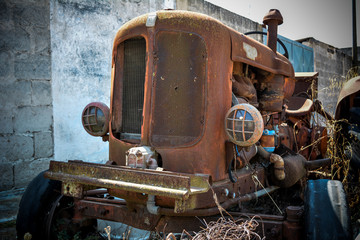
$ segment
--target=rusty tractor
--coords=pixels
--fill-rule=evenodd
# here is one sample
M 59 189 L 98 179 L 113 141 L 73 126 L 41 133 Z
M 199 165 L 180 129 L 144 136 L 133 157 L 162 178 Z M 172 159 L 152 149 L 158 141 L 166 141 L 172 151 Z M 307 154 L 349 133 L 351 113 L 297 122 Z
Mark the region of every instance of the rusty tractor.
M 349 217 L 345 194 L 341 182 L 327 179 L 308 179 L 308 170 L 331 165 L 330 159 L 326 158 L 327 130 L 323 127 L 315 125 L 311 119 L 314 112 L 325 115 L 317 102 L 307 98 L 293 95 L 297 77 L 304 78 L 304 74 L 296 75 L 289 60 L 277 51 L 277 28 L 283 21 L 280 11 L 272 9 L 262 20 L 268 26 L 267 46 L 226 26 L 217 20 L 202 14 L 184 11 L 165 10 L 147 14 L 136 18 L 123 25 L 117 33 L 113 46 L 110 109 L 103 103 L 94 102 L 86 106 L 82 114 L 82 123 L 88 133 L 109 142 L 109 160 L 105 165 L 73 160 L 67 162 L 51 161 L 48 171 L 42 173 L 30 183 L 21 201 L 17 224 L 18 239 L 30 234 L 33 239 L 60 239 L 59 234 L 71 235 L 95 231 L 97 219 L 103 219 L 127 224 L 133 227 L 153 231 L 180 232 L 185 228 L 188 232 L 200 230 L 202 218 L 208 221 L 219 218 L 220 209 L 225 209 L 234 217 L 257 216 L 261 226 L 257 231 L 268 239 L 350 239 Z

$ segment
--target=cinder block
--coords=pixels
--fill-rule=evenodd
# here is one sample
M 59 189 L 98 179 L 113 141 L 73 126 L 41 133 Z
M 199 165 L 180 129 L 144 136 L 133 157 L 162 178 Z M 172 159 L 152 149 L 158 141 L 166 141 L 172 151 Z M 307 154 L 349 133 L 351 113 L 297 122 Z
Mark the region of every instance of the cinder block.
M 0 175 L 0 191 L 3 191 L 11 189 L 14 185 L 13 165 L 12 163 L 11 163 L 0 163 L 1 174 Z
M 15 82 L 9 83 L 1 86 L 0 91 L 0 100 L 1 104 L 0 108 L 3 109 L 13 109 L 19 106 L 23 106 L 30 105 L 31 103 L 31 82 L 29 81 L 17 81 Z
M 53 156 L 53 152 L 54 148 L 52 133 L 50 132 L 40 132 L 34 134 L 35 148 L 35 158 L 47 158 Z
M 0 36 L 1 34 L 0 43 L 0 48 L 8 50 L 23 51 L 30 51 L 30 35 L 23 29 L 18 27 L 14 29 L 7 29 L 0 30 Z
M 11 54 L 8 52 L 0 52 L 0 76 L 3 77 L 7 77 L 9 76 L 11 72 L 10 65 Z
M 18 108 L 17 112 L 14 117 L 14 129 L 16 133 L 38 132 L 39 131 L 50 131 L 52 124 L 52 107 L 48 106 L 37 106 L 35 107 L 26 107 Z
M 5 1 L 1 1 L 0 4 L 0 21 L 6 22 L 4 21 L 9 21 L 10 15 L 10 8 L 8 7 L 6 2 Z
M 0 134 L 8 134 L 13 133 L 13 127 L 12 116 L 13 118 L 12 110 L 0 110 Z
M 25 187 L 27 186 L 29 182 L 41 172 L 48 169 L 49 167 L 49 163 L 50 159 L 38 159 L 34 160 L 26 161 L 21 161 L 14 164 L 14 184 L 16 188 Z M 26 169 L 26 171 L 23 170 Z
M 29 159 L 33 157 L 34 153 L 34 144 L 33 139 L 31 136 L 21 135 L 12 135 L 8 136 L 0 136 L 0 156 L 1 162 L 8 162 L 13 161 L 19 159 Z
M 32 104 L 35 105 L 50 105 L 52 104 L 51 85 L 50 81 L 36 81 L 32 82 Z
M 40 6 L 36 6 L 35 4 L 28 5 L 30 4 L 17 4 L 13 9 L 13 19 L 16 25 L 17 24 L 18 24 L 22 26 L 28 26 L 32 25 L 37 26 L 42 26 L 44 27 L 49 26 L 50 18 L 49 13 L 50 15 L 50 12 L 48 8 Z
M 50 32 L 48 27 L 35 27 L 37 28 L 33 28 L 33 36 L 35 46 L 34 47 L 35 52 L 47 54 L 49 54 L 51 49 L 50 45 L 51 43 L 50 36 Z
M 51 59 L 50 55 L 25 54 L 15 55 L 15 77 L 19 79 L 24 79 L 28 80 L 35 79 L 43 79 L 47 80 L 51 79 Z

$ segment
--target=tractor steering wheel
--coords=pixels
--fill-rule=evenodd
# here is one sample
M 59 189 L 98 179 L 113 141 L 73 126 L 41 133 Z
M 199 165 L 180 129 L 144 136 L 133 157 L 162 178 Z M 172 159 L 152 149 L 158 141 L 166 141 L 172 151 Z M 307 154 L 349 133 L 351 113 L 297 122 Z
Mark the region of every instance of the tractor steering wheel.
M 281 45 L 285 52 L 283 55 L 287 58 L 289 58 L 288 50 L 287 49 L 284 43 L 278 38 L 277 39 L 277 43 L 278 41 L 280 45 Z M 243 34 L 246 35 L 251 35 L 256 34 L 267 35 L 267 33 L 266 32 L 256 31 L 251 31 Z

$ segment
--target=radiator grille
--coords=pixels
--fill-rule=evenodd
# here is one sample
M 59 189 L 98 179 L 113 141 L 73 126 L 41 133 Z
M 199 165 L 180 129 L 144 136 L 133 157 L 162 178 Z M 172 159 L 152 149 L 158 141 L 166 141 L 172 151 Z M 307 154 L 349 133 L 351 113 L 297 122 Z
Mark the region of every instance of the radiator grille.
M 154 146 L 181 146 L 190 145 L 200 138 L 204 125 L 204 116 L 206 72 L 207 55 L 205 44 L 201 37 L 191 33 L 183 32 L 161 31 L 156 34 L 156 50 L 158 59 L 156 62 L 154 81 L 155 85 L 153 100 L 153 119 L 152 126 L 151 141 Z
M 124 53 L 123 76 L 123 88 L 122 111 L 122 133 L 141 134 L 142 116 L 144 96 L 144 87 L 146 64 L 146 43 L 144 38 L 138 39 L 132 39 L 124 41 Z

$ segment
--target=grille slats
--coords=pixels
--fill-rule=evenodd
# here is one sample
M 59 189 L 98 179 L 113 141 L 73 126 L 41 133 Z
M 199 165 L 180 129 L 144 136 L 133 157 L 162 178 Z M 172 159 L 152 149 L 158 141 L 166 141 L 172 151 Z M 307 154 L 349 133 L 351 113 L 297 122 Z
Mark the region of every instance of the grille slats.
M 145 39 L 141 38 L 142 39 L 129 39 L 124 42 L 124 54 L 123 77 L 123 90 L 122 113 L 122 128 L 121 132 L 124 133 L 141 134 L 142 116 L 144 97 L 144 87 L 146 64 L 145 57 L 146 59 L 146 44 Z

